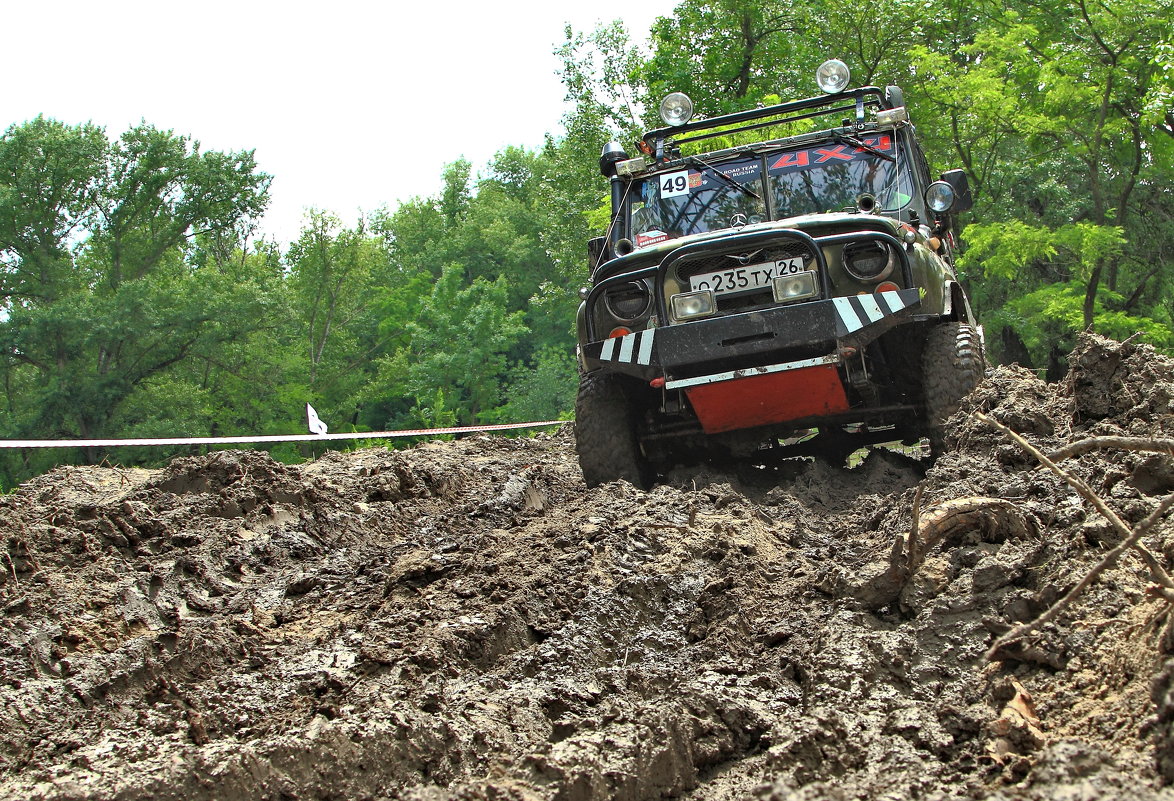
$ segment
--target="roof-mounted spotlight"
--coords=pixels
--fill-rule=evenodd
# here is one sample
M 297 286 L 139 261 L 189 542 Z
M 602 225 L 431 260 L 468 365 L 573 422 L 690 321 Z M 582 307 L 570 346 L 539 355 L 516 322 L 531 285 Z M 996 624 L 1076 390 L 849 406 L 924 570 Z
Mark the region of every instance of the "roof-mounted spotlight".
M 617 164 L 628 159 L 628 155 L 621 145 L 616 142 L 608 142 L 604 147 L 601 155 L 599 164 L 602 175 L 609 178 L 617 174 Z
M 849 86 L 850 74 L 849 69 L 845 63 L 837 59 L 831 59 L 820 65 L 816 72 L 816 80 L 819 87 L 825 93 L 832 94 L 841 92 Z
M 679 92 L 673 92 L 665 97 L 660 104 L 659 113 L 662 120 L 669 126 L 677 126 L 685 124 L 693 118 L 694 106 L 692 101 L 686 94 Z

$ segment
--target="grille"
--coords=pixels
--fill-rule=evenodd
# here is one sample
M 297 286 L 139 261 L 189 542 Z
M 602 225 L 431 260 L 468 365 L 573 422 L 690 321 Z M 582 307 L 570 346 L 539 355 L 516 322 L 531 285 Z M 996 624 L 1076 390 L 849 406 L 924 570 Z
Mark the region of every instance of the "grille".
M 704 273 L 720 271 L 743 265 L 741 257 L 746 259 L 745 265 L 757 264 L 802 257 L 805 269 L 816 269 L 816 259 L 811 249 L 801 241 L 787 240 L 758 248 L 718 251 L 702 254 L 675 265 L 675 271 L 681 284 L 688 288 L 690 277 Z M 767 286 L 753 292 L 746 292 L 730 295 L 720 295 L 717 299 L 717 314 L 728 314 L 770 307 L 775 304 L 771 287 Z
M 702 254 L 676 265 L 676 275 L 686 283 L 689 277 L 703 273 L 719 271 L 742 265 L 743 261 L 731 257 L 749 257 L 745 264 L 755 264 L 799 257 L 803 258 L 805 266 L 813 270 L 814 254 L 803 242 L 792 241 L 758 248 Z

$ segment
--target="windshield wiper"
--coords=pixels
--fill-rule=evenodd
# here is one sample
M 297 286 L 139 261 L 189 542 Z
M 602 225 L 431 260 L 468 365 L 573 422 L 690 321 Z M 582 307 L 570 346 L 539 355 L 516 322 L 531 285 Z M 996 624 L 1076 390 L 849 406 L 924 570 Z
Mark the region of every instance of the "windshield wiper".
M 836 134 L 834 138 L 841 143 L 856 147 L 867 152 L 895 163 L 896 159 L 893 155 L 884 152 L 870 145 L 855 137 L 844 134 Z
M 688 156 L 686 161 L 709 171 L 722 179 L 728 184 L 757 200 L 761 200 L 761 196 L 729 175 L 710 164 L 695 156 Z

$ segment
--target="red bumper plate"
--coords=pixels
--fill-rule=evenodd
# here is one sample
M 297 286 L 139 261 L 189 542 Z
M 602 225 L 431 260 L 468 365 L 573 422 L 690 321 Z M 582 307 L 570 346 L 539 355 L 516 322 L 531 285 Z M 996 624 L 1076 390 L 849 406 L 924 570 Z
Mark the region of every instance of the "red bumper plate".
M 849 406 L 836 366 L 811 367 L 696 386 L 687 389 L 686 393 L 706 433 L 713 434 L 846 411 Z

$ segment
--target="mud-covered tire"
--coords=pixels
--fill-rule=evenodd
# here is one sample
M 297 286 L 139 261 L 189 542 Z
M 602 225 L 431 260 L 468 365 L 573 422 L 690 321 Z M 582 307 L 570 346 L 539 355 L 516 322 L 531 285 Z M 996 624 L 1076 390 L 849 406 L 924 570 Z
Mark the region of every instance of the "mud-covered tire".
M 576 404 L 575 439 L 579 462 L 588 488 L 622 479 L 646 490 L 650 486 L 651 472 L 650 467 L 640 448 L 636 432 L 636 414 L 621 377 L 613 373 L 600 371 L 581 375 Z
M 945 450 L 946 422 L 958 409 L 962 400 L 982 379 L 986 364 L 980 336 L 974 327 L 966 323 L 948 322 L 934 326 L 928 333 L 922 356 L 922 368 L 926 431 L 932 454 L 937 455 Z

